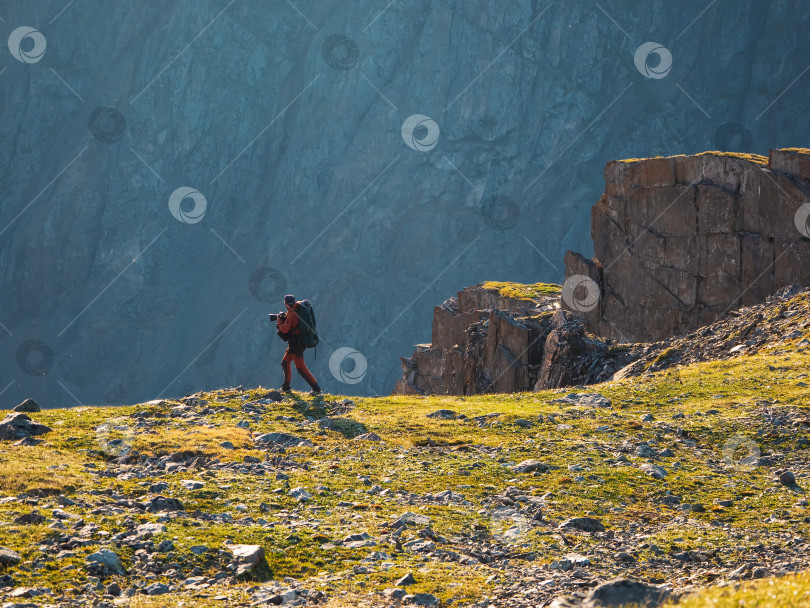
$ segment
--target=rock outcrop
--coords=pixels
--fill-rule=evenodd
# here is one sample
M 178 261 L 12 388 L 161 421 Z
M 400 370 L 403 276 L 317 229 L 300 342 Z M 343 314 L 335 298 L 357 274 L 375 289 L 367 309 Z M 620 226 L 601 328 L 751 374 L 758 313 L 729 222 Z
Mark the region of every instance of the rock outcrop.
M 633 360 L 629 349 L 614 348 L 609 340 L 600 340 L 586 334 L 583 323 L 571 312 L 560 309 L 558 295 L 538 295 L 520 298 L 501 295 L 498 290 L 481 284 L 465 289 L 434 309 L 432 343 L 416 345 L 417 351 L 410 357 L 402 357 L 403 378 L 396 385 L 394 394 L 470 394 L 535 390 L 606 380 L 616 371 Z
M 696 155 L 609 162 L 605 170 L 606 190 L 592 210 L 592 234 L 595 256 L 591 261 L 569 251 L 565 256 L 566 276 L 562 306 L 577 313 L 590 333 L 613 339 L 632 342 L 662 340 L 714 322 L 731 310 L 761 302 L 782 287 L 796 282 L 807 285 L 810 275 L 810 149 L 771 150 L 770 157 L 712 152 Z

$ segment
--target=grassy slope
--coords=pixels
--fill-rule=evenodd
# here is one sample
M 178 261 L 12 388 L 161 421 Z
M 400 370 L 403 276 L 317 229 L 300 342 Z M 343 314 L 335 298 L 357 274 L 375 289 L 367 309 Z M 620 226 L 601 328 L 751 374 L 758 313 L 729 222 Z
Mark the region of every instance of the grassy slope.
M 257 581 L 292 576 L 339 599 L 332 605 L 357 605 L 368 592 L 390 587 L 400 575 L 413 570 L 419 581 L 408 592 L 428 591 L 457 604 L 486 595 L 498 581 L 498 567 L 435 562 L 385 545 L 356 550 L 331 545 L 349 533 L 366 531 L 380 538 L 380 526 L 408 509 L 428 515 L 437 534 L 455 538 L 479 523 L 498 535 L 501 524 L 482 511 L 482 499 L 513 485 L 537 495 L 553 493 L 544 510 L 545 519 L 557 523 L 566 518 L 590 514 L 601 519 L 608 529 L 623 529 L 641 522 L 653 530 L 639 546 L 639 563 L 619 569 L 609 560 L 595 559 L 590 571 L 604 579 L 620 573 L 654 581 L 665 576 L 646 564 L 654 544 L 665 551 L 723 549 L 719 558 L 731 562 L 785 532 L 807 537 L 806 508 L 795 507 L 796 492 L 775 484 L 768 470 L 724 466 L 723 447 L 735 434 L 753 439 L 763 453 L 783 452 L 788 467 L 791 460 L 805 462 L 809 451 L 795 448 L 798 437 L 808 437 L 807 427 L 776 426 L 762 416 L 764 400 L 774 412 L 785 406 L 806 412 L 808 354 L 793 352 L 700 364 L 650 377 L 587 387 L 612 399 L 615 409 L 592 410 L 549 403 L 566 391 L 463 397 L 393 397 L 358 399 L 356 408 L 346 415 L 382 437 L 384 444 L 348 440 L 337 432 L 321 430 L 312 420 L 323 414 L 318 403 L 300 398 L 273 406 L 259 423 L 238 411 L 209 415 L 210 424 L 191 426 L 176 418 L 126 438 L 142 453 L 168 453 L 183 448 L 203 451 L 226 460 L 239 460 L 247 454 L 263 457 L 237 422 L 249 419 L 252 432 L 287 431 L 313 440 L 315 448 L 292 448 L 286 455 L 309 467 L 290 471 L 289 487 L 304 486 L 316 495 L 305 507 L 286 495 L 286 482 L 232 471 L 211 473 L 187 472 L 160 477 L 172 486 L 168 493 L 182 499 L 187 509 L 263 517 L 275 526 L 167 522 L 168 531 L 154 539 L 173 538 L 177 548 L 164 558 L 214 575 L 224 564 L 191 554 L 189 547 L 202 543 L 218 548 L 224 540 L 265 545 L 269 566 L 239 585 L 207 590 L 210 597 L 222 592 L 238 604 Z M 91 473 L 107 467 L 95 427 L 111 419 L 126 418 L 136 411 L 169 411 L 172 405 L 55 409 L 31 416 L 55 429 L 42 447 L 20 447 L 0 443 L 0 496 L 41 487 L 95 504 L 109 503 L 107 492 L 135 498 L 145 495 L 152 479 L 121 481 Z M 0 505 L 0 545 L 20 551 L 24 564 L 9 570 L 20 585 L 45 586 L 58 593 L 86 584 L 82 559 L 101 545 L 75 548 L 75 556 L 55 561 L 42 540 L 56 533 L 44 525 L 16 526 L 10 520 L 29 509 L 14 502 Z M 653 480 L 634 467 L 616 467 L 610 461 L 620 442 L 646 439 L 676 454 L 660 463 L 670 472 L 664 481 Z M 520 551 L 536 551 L 537 563 L 548 563 L 571 551 L 586 552 L 596 543 L 588 534 L 572 535 L 574 546 L 562 546 L 546 526 L 526 531 L 516 542 Z M 369 475 L 373 484 L 422 495 L 450 489 L 464 494 L 473 505 L 403 504 L 392 498 L 368 494 L 358 475 Z M 691 513 L 687 522 L 656 501 L 667 491 L 706 506 L 706 513 Z M 498 412 L 493 425 L 482 428 L 468 421 L 429 419 L 425 414 L 446 407 L 470 417 Z M 254 398 L 259 391 L 222 390 L 201 395 L 211 403 L 239 408 L 244 394 Z M 561 468 L 542 474 L 514 474 L 507 465 L 534 457 Z M 389 565 L 371 564 L 368 573 L 345 577 L 372 549 L 392 554 Z M 122 529 L 121 518 L 90 514 L 85 508 L 81 516 L 113 535 Z M 131 606 L 165 606 L 168 597 L 135 597 Z M 206 488 L 192 493 L 179 488 L 179 479 L 205 480 Z M 738 597 L 767 597 L 773 589 L 765 582 Z M 491 455 L 476 449 L 421 447 L 428 444 L 495 447 Z M 209 599 L 179 592 L 186 601 L 203 607 Z M 48 497 L 36 507 L 47 516 L 56 503 Z M 734 499 L 732 508 L 713 507 L 714 499 Z M 158 519 L 154 514 L 134 515 L 138 523 Z M 706 585 L 710 580 L 680 580 L 681 585 Z M 513 423 L 518 417 L 534 422 L 529 429 Z M 121 547 L 125 564 L 131 564 L 131 550 Z M 639 421 L 646 412 L 656 417 L 652 424 Z M 585 467 L 580 474 L 567 470 L 572 463 Z M 218 447 L 227 438 L 237 450 Z M 716 606 L 738 606 L 733 598 Z M 797 581 L 807 593 L 808 578 Z M 269 503 L 270 512 L 259 510 L 262 502 Z M 644 460 L 627 454 L 636 465 Z

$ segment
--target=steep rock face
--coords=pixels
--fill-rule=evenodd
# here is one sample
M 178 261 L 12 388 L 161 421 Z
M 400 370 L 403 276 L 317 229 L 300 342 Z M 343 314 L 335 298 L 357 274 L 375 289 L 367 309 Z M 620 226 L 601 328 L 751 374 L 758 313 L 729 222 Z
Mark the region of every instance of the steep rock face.
M 710 324 L 732 309 L 761 302 L 782 287 L 796 282 L 807 285 L 810 281 L 810 231 L 807 220 L 810 215 L 810 150 L 771 150 L 770 158 L 706 153 L 698 155 L 609 162 L 605 170 L 606 191 L 592 210 L 593 261 L 569 252 L 565 258 L 567 284 L 588 284 L 581 277 L 589 277 L 592 294 L 563 291 L 563 306 L 579 314 L 589 332 L 613 339 L 638 342 L 660 340 Z M 583 300 L 598 294 L 598 302 Z
M 767 151 L 767 146 L 799 145 L 810 136 L 810 119 L 802 92 L 807 75 L 785 90 L 805 69 L 810 14 L 780 0 L 739 0 L 732 11 L 698 0 L 648 5 L 631 0 L 594 3 L 515 0 L 509 2 L 336 0 L 282 2 L 166 0 L 127 2 L 4 2 L 0 153 L 0 363 L 9 375 L 0 387 L 7 408 L 30 395 L 45 406 L 85 403 L 131 403 L 226 385 L 279 385 L 282 346 L 266 319 L 286 290 L 313 301 L 324 340 L 310 366 L 327 391 L 360 394 L 388 392 L 399 374 L 396 356 L 418 340 L 413 333 L 441 295 L 490 275 L 526 282 L 562 279 L 558 261 L 566 248 L 587 251 L 588 210 L 603 188 L 600 172 L 607 159 L 712 149 Z M 646 79 L 634 66 L 634 53 L 646 40 L 656 40 L 672 49 L 673 71 L 662 80 Z M 47 40 L 47 51 L 37 64 L 14 60 L 4 43 L 17 26 L 36 27 Z M 205 215 L 197 224 L 178 222 L 167 208 L 171 193 L 192 186 L 208 199 Z M 416 151 L 403 141 L 401 126 L 414 113 L 430 116 L 441 130 L 434 150 Z M 365 377 L 353 384 L 339 382 L 330 370 L 330 354 L 352 346 L 368 359 Z M 690 93 L 712 116 L 706 117 L 682 91 Z M 335 35 L 352 41 L 335 45 Z

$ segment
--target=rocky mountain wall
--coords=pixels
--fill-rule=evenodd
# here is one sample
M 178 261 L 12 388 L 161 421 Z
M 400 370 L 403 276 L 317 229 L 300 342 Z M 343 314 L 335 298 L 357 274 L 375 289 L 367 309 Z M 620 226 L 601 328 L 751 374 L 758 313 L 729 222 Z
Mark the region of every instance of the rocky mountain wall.
M 605 169 L 606 191 L 592 209 L 592 234 L 595 256 L 590 260 L 569 251 L 565 258 L 566 274 L 561 305 L 581 316 L 589 333 L 627 342 L 647 342 L 668 338 L 714 322 L 731 310 L 762 302 L 782 287 L 795 283 L 810 285 L 810 149 L 775 149 L 766 157 L 706 153 L 697 155 L 610 162 Z

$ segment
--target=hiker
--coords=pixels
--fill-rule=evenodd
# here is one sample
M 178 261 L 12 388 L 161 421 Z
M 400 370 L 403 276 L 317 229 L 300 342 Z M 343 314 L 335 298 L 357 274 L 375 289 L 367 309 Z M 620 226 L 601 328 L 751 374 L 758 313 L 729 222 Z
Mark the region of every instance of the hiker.
M 271 319 L 276 321 L 279 336 L 288 343 L 284 356 L 281 362 L 284 372 L 284 381 L 281 391 L 291 393 L 291 373 L 290 362 L 294 361 L 296 369 L 312 389 L 309 394 L 314 396 L 322 392 L 316 380 L 305 364 L 303 355 L 306 348 L 310 346 L 317 346 L 318 339 L 315 330 L 314 316 L 308 300 L 296 301 L 294 295 L 289 294 L 284 296 L 284 303 L 287 311 L 278 315 L 271 315 Z M 301 321 L 301 315 L 311 320 L 309 324 Z

